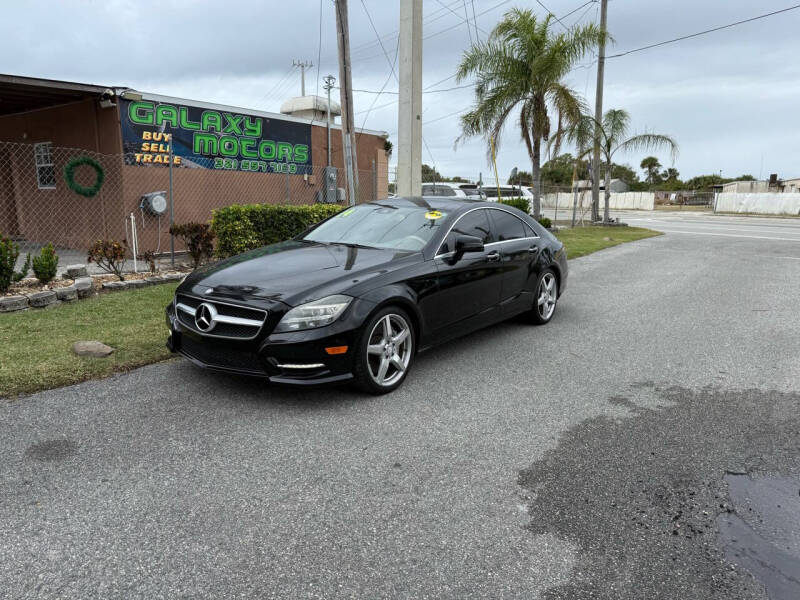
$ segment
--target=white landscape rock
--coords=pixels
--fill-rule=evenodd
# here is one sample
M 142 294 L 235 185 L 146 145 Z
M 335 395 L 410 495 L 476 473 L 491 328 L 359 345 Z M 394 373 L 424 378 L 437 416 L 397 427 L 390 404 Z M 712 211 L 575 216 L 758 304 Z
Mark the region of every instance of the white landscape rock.
M 78 341 L 73 344 L 72 350 L 76 355 L 100 358 L 109 356 L 115 350 L 99 341 Z

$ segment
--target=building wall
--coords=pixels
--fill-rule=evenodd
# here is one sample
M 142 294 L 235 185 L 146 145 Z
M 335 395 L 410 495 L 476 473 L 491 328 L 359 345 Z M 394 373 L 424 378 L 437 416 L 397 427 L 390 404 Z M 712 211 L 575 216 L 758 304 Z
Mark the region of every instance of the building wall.
M 793 179 L 788 179 L 783 181 L 783 193 L 800 193 L 800 178 L 795 178 Z
M 56 107 L 0 117 L 0 233 L 43 244 L 49 242 L 65 247 L 84 248 L 92 241 L 101 237 L 120 239 L 131 237 L 125 226 L 131 214 L 136 217 L 141 249 L 157 249 L 161 230 L 161 250 L 169 245 L 168 216 L 158 219 L 140 210 L 140 198 L 145 193 L 169 189 L 169 168 L 163 165 L 123 165 L 121 131 L 117 107 L 102 109 L 93 98 Z M 233 172 L 184 168 L 173 168 L 173 187 L 176 223 L 210 220 L 213 209 L 238 203 L 309 204 L 323 188 L 322 171 L 327 162 L 327 131 L 323 123 L 312 125 L 312 175 L 287 175 L 282 174 Z M 357 135 L 357 145 L 360 191 L 358 199 L 362 203 L 388 194 L 388 161 L 384 148 L 384 138 L 374 135 Z M 69 190 L 63 178 L 64 167 L 73 157 L 92 156 L 104 166 L 105 178 L 101 191 L 93 198 L 85 198 Z M 52 142 L 56 189 L 38 189 L 32 143 Z M 340 168 L 337 186 L 344 187 L 341 129 L 331 129 L 332 164 Z M 79 183 L 92 184 L 94 172 L 83 166 L 75 177 Z
M 763 193 L 769 191 L 769 181 L 757 181 L 737 181 L 724 184 L 722 189 L 724 193 Z
M 117 107 L 102 109 L 95 100 L 89 99 L 55 107 L 0 117 L 0 234 L 43 243 L 50 242 L 64 246 L 85 247 L 91 239 L 118 234 L 116 222 L 122 230 L 123 209 L 118 196 L 121 185 L 121 138 Z M 86 155 L 93 157 L 103 165 L 106 177 L 101 191 L 94 198 L 86 198 L 69 190 L 63 178 L 64 167 L 71 159 Z M 37 183 L 33 144 L 51 141 L 55 180 L 55 189 L 40 189 Z M 88 186 L 94 181 L 91 169 L 82 166 L 76 173 L 76 181 Z

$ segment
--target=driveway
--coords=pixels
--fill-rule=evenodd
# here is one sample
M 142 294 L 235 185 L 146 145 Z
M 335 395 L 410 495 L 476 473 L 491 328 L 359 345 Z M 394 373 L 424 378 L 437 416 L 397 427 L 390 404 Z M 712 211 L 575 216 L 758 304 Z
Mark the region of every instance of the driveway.
M 0 597 L 163 598 L 766 598 L 764 578 L 753 578 L 729 547 L 716 543 L 717 522 L 743 511 L 729 496 L 725 474 L 793 476 L 800 472 L 797 432 L 800 428 L 800 241 L 784 240 L 792 234 L 745 237 L 674 233 L 613 248 L 572 262 L 569 287 L 551 324 L 540 329 L 512 321 L 421 355 L 402 389 L 379 399 L 343 389 L 312 391 L 265 387 L 261 382 L 206 373 L 179 359 L 109 379 L 42 393 L 0 406 Z

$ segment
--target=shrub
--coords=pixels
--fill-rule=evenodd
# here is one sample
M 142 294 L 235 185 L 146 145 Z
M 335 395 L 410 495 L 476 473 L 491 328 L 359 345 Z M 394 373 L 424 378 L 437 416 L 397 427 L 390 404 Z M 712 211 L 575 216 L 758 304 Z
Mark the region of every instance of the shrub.
M 550 218 L 542 216 L 538 220 L 539 223 L 544 227 L 548 229 L 552 228 L 552 222 Z
M 19 254 L 19 246 L 10 239 L 0 236 L 0 293 L 6 292 L 12 283 L 17 282 L 26 276 L 30 268 L 31 258 L 28 253 L 22 270 L 19 273 L 14 270 Z
M 50 243 L 41 249 L 40 255 L 33 258 L 33 270 L 36 277 L 42 284 L 48 284 L 56 275 L 59 258 L 54 249 L 52 243 Z
M 148 264 L 148 267 L 151 274 L 155 274 L 157 271 L 156 259 L 156 255 L 154 251 L 148 250 L 143 253 L 139 258 Z
M 203 260 L 211 257 L 213 252 L 213 242 L 215 234 L 208 223 L 203 223 L 191 222 L 181 225 L 175 225 L 171 226 L 169 231 L 171 235 L 175 235 L 182 239 L 193 261 L 193 266 L 196 270 Z
M 124 281 L 123 270 L 128 250 L 128 246 L 126 240 L 119 242 L 115 240 L 100 239 L 93 243 L 88 250 L 87 262 L 95 262 L 102 270 L 116 275 L 120 281 Z
M 296 206 L 262 205 L 235 205 L 215 210 L 213 214 L 211 226 L 217 237 L 216 254 L 221 257 L 228 257 L 258 247 L 275 243 L 289 239 L 303 232 L 308 228 L 342 210 L 342 206 L 330 204 L 316 204 Z
M 527 198 L 517 197 L 511 197 L 500 200 L 500 203 L 506 205 L 511 206 L 520 210 L 528 214 L 530 213 L 530 202 Z

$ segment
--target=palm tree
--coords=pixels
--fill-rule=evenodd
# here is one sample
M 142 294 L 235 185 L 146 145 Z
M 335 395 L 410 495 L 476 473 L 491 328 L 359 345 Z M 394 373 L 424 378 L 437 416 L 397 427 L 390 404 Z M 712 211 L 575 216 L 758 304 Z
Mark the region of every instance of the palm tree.
M 605 164 L 605 198 L 603 222 L 609 222 L 610 186 L 611 174 L 614 155 L 619 151 L 646 151 L 669 148 L 673 162 L 677 158 L 678 146 L 674 139 L 667 135 L 651 133 L 645 133 L 628 137 L 630 117 L 626 110 L 618 109 L 610 109 L 605 114 L 601 123 L 597 123 L 593 117 L 585 115 L 581 119 L 590 123 L 594 126 L 598 125 L 597 130 L 600 136 L 601 151 Z
M 640 164 L 641 169 L 647 172 L 646 180 L 648 184 L 653 185 L 658 177 L 661 165 L 657 157 L 649 156 L 643 159 Z
M 580 97 L 562 81 L 572 68 L 586 53 L 599 44 L 604 35 L 598 27 L 591 25 L 573 28 L 565 32 L 551 30 L 552 16 L 548 15 L 544 20 L 537 19 L 531 10 L 511 9 L 495 27 L 486 41 L 477 43 L 464 53 L 456 74 L 459 83 L 472 75 L 476 78 L 474 108 L 461 117 L 462 134 L 458 140 L 479 135 L 494 139 L 496 145 L 511 113 L 518 114 L 518 123 L 532 163 L 534 215 L 540 217 L 541 174 L 541 142 L 549 139 L 551 127 L 549 108 L 557 111 L 560 120 L 568 125 L 579 120 L 585 106 Z

